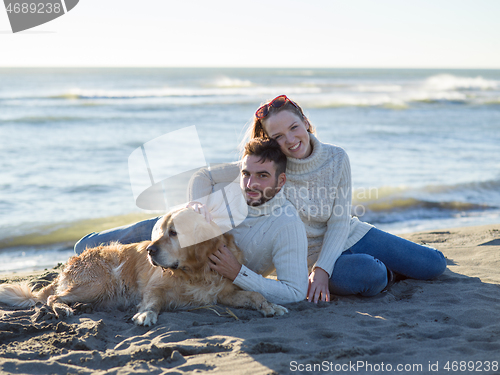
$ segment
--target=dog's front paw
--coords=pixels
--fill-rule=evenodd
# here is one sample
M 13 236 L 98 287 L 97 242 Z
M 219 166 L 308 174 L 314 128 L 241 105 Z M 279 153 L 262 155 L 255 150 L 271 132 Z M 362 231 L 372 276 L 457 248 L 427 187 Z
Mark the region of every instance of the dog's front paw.
M 136 325 L 151 326 L 157 323 L 157 315 L 155 312 L 151 311 L 143 311 L 145 312 L 140 312 L 134 315 L 133 320 Z
M 262 305 L 260 311 L 264 316 L 268 317 L 275 316 L 279 316 L 283 315 L 289 311 L 284 307 L 270 302 L 265 301 Z
M 64 304 L 58 303 L 57 303 L 53 305 L 52 308 L 55 314 L 58 319 L 65 316 L 67 317 L 72 316 L 74 312 L 73 309 L 68 306 Z
M 288 309 L 280 305 L 274 304 L 273 303 L 271 304 L 275 312 L 274 311 L 274 316 L 280 316 L 285 314 L 288 313 Z

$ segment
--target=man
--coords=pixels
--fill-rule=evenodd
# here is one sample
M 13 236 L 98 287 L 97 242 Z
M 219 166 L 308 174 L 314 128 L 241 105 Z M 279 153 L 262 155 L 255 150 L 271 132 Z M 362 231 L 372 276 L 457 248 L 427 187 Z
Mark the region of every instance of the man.
M 231 280 L 242 289 L 259 292 L 270 301 L 276 303 L 286 303 L 302 300 L 306 297 L 308 281 L 307 258 L 307 239 L 305 229 L 294 206 L 285 198 L 282 188 L 286 181 L 286 157 L 275 140 L 254 139 L 246 144 L 242 160 L 232 167 L 225 165 L 211 170 L 203 169 L 193 176 L 190 183 L 189 192 L 191 201 L 197 201 L 200 197 L 209 196 L 235 179 L 235 174 L 240 173 L 240 186 L 248 206 L 248 214 L 245 220 L 235 228 L 229 231 L 235 238 L 235 242 L 243 250 L 245 257 L 244 265 L 240 265 L 228 249 L 221 248 L 210 257 L 212 269 Z M 193 202 L 191 206 L 210 219 L 209 208 Z M 277 280 L 264 277 L 276 270 Z
M 191 178 L 189 189 L 190 207 L 205 215 L 207 219 L 211 218 L 210 210 L 214 203 L 204 199 L 206 205 L 198 202 L 201 198 L 215 196 L 213 193 L 235 180 L 234 172 L 240 173 L 240 186 L 248 206 L 248 214 L 241 224 L 229 231 L 234 237 L 237 244 L 245 255 L 245 264 L 241 266 L 227 248 L 221 247 L 210 257 L 211 268 L 232 281 L 244 290 L 260 292 L 267 300 L 276 303 L 288 303 L 302 300 L 306 297 L 308 284 L 307 253 L 307 239 L 304 226 L 295 208 L 284 196 L 282 188 L 286 181 L 286 157 L 281 151 L 277 142 L 273 140 L 254 139 L 247 143 L 242 160 L 228 168 L 227 164 L 219 169 L 202 169 Z M 75 253 L 81 253 L 85 248 L 114 241 L 125 243 L 137 242 L 151 238 L 151 231 L 158 217 L 132 225 L 86 236 L 75 245 Z M 277 280 L 265 277 L 276 270 Z M 221 205 L 219 200 L 215 205 Z M 214 175 L 218 181 L 213 180 Z

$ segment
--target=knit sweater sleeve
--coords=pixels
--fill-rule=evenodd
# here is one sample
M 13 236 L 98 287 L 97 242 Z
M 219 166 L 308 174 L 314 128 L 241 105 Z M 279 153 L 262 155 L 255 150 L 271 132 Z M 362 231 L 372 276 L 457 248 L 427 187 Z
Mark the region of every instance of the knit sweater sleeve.
M 338 258 L 344 250 L 345 245 L 349 235 L 351 215 L 352 192 L 351 179 L 351 172 L 349 159 L 346 153 L 344 153 L 340 169 L 340 178 L 337 187 L 336 195 L 333 204 L 332 213 L 327 223 L 327 229 L 323 239 L 322 249 L 314 267 L 319 267 L 326 271 L 331 277 L 335 263 Z
M 308 283 L 307 252 L 307 238 L 305 229 L 301 222 L 298 221 L 293 223 L 289 223 L 277 230 L 273 240 L 273 263 L 276 268 L 277 280 L 264 277 L 256 273 L 243 265 L 238 275 L 234 281 L 234 284 L 247 291 L 255 291 L 260 293 L 269 301 L 275 303 L 290 303 L 300 301 L 306 298 Z
M 207 196 L 214 192 L 214 185 L 221 183 L 229 183 L 235 180 L 239 175 L 239 164 L 235 162 L 233 163 L 229 163 L 221 164 L 215 167 L 207 168 L 203 168 L 193 174 L 188 185 L 188 201 L 194 201 Z

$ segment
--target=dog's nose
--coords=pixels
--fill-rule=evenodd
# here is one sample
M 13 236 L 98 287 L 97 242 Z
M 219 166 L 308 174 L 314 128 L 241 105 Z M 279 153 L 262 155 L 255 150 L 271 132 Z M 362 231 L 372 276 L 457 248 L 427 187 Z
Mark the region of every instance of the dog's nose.
M 155 245 L 152 244 L 147 247 L 148 253 L 150 256 L 154 256 L 157 253 L 158 249 Z

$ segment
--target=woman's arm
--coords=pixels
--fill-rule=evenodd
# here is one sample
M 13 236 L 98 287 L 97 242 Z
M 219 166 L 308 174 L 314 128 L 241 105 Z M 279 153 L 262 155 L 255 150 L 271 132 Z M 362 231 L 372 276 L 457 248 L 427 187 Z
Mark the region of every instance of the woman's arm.
M 352 194 L 350 165 L 348 156 L 344 152 L 342 163 L 340 178 L 337 185 L 336 195 L 333 204 L 331 216 L 327 222 L 327 230 L 324 236 L 321 252 L 317 261 L 313 267 L 313 271 L 309 278 L 309 284 L 308 297 L 309 301 L 317 302 L 318 300 L 329 301 L 329 296 L 328 281 L 332 274 L 335 263 L 344 250 L 345 244 L 348 238 L 350 229 L 351 211 Z
M 214 192 L 214 185 L 221 183 L 229 183 L 235 180 L 239 176 L 240 170 L 238 162 L 222 164 L 208 168 L 203 168 L 193 174 L 188 185 L 188 201 L 195 201 L 205 197 Z
M 351 184 L 351 172 L 349 160 L 346 153 L 343 159 L 340 178 L 337 187 L 336 195 L 332 209 L 332 213 L 327 223 L 327 230 L 324 236 L 321 253 L 314 267 L 319 267 L 326 271 L 331 278 L 335 262 L 342 253 L 349 235 L 351 215 L 352 189 Z

